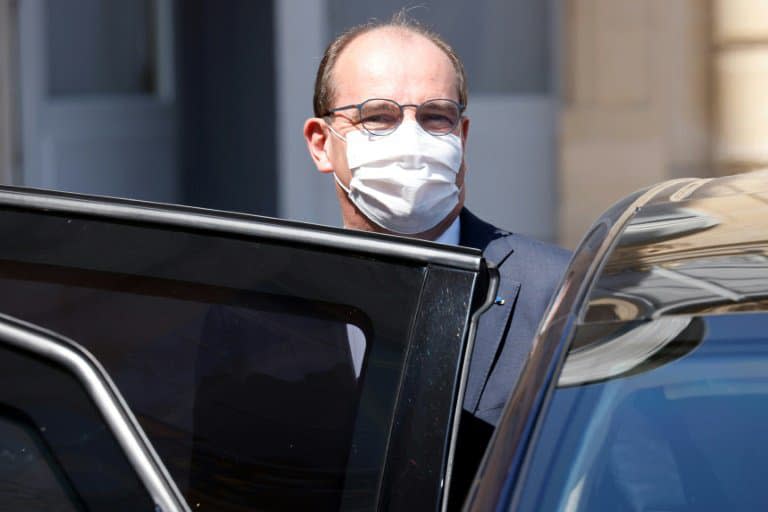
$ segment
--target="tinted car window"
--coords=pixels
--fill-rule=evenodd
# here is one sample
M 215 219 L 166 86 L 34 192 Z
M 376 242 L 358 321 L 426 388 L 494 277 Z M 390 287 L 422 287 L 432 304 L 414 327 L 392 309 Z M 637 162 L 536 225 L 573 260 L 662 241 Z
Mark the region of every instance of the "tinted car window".
M 0 346 L 0 510 L 45 510 L 68 511 L 101 510 L 126 511 L 155 510 L 154 504 L 95 405 L 86 393 L 80 381 L 61 366 L 10 347 Z
M 112 377 L 194 510 L 260 510 L 374 508 L 398 390 L 420 290 L 426 276 L 425 266 L 373 260 L 354 255 L 226 235 L 214 236 L 184 229 L 163 229 L 70 216 L 66 217 L 8 209 L 0 214 L 0 231 L 10 243 L 0 246 L 0 310 L 70 337 L 94 354 Z
M 53 509 L 65 512 L 82 510 L 82 501 L 78 497 L 63 471 L 43 439 L 33 421 L 18 411 L 6 408 L 0 408 L 0 437 L 3 441 L 0 450 L 0 496 L 7 510 L 48 510 Z
M 541 434 L 532 454 L 521 502 L 523 510 L 758 510 L 768 503 L 768 490 L 761 481 L 768 449 L 768 365 L 768 314 L 743 315 L 733 314 L 692 319 L 691 324 L 646 363 L 626 373 L 581 385 L 558 386 L 543 421 Z M 577 330 L 578 339 L 590 326 Z

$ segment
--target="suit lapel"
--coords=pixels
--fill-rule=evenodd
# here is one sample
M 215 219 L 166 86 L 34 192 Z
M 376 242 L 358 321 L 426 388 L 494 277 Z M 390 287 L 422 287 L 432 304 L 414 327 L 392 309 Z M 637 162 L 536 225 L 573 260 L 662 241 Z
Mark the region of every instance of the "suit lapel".
M 504 261 L 515 253 L 506 232 L 501 231 L 477 218 L 465 209 L 461 216 L 461 244 L 481 249 L 485 258 L 498 267 L 500 276 L 497 303 L 482 315 L 479 322 L 469 368 L 469 374 L 464 402 L 464 409 L 470 412 L 475 412 L 490 372 L 501 348 L 520 289 L 520 282 L 505 270 Z

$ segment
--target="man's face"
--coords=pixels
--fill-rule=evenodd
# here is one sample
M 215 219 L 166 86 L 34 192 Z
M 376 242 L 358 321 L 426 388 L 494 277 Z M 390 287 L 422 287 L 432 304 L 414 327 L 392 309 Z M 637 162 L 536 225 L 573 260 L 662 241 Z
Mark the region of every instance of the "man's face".
M 332 80 L 335 93 L 331 107 L 360 103 L 371 98 L 391 99 L 401 104 L 420 104 L 430 99 L 443 98 L 459 101 L 455 68 L 445 53 L 425 37 L 395 29 L 379 29 L 355 38 L 341 53 L 332 72 Z M 311 118 L 305 125 L 305 135 L 313 158 L 320 172 L 335 172 L 341 182 L 348 187 L 351 177 L 346 154 L 346 142 L 330 132 L 323 119 Z M 373 231 L 383 230 L 368 219 L 352 203 L 343 189 L 337 183 L 336 188 L 345 227 Z M 352 130 L 362 129 L 354 123 L 357 112 L 351 108 L 326 119 L 337 132 L 343 136 Z M 463 206 L 464 194 L 462 187 L 459 204 L 443 222 L 427 232 L 413 235 L 420 238 L 433 239 L 448 227 Z M 465 146 L 468 129 L 468 119 L 462 119 L 455 131 Z M 460 188 L 464 183 L 465 166 L 463 161 L 457 177 L 457 184 Z M 404 112 L 405 120 L 414 120 L 415 108 L 406 108 Z

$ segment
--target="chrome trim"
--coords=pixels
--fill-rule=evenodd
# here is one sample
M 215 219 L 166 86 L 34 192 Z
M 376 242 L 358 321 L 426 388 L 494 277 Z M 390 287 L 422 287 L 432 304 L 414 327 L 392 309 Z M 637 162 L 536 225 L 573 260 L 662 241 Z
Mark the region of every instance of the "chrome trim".
M 664 191 L 675 186 L 681 186 L 697 180 L 683 178 L 664 182 L 650 188 L 629 205 L 608 230 L 603 242 L 597 251 L 591 265 L 584 271 L 584 278 L 572 310 L 576 311 L 577 324 L 583 323 L 589 304 L 588 299 L 613 251 L 618 246 L 621 237 L 619 236 L 640 208 L 651 201 Z
M 703 186 L 715 179 L 713 178 L 703 178 L 699 179 L 696 179 L 687 185 L 684 186 L 670 196 L 670 201 L 675 202 L 681 202 L 689 199 Z
M 266 237 L 276 240 L 368 253 L 383 256 L 401 258 L 427 263 L 434 263 L 460 269 L 478 271 L 481 265 L 481 254 L 479 250 L 463 247 L 445 246 L 414 239 L 408 240 L 390 235 L 377 234 L 256 216 L 250 214 L 227 212 L 190 207 L 104 197 L 86 196 L 55 192 L 0 187 L 0 205 L 4 205 L 39 210 L 71 213 L 113 219 L 169 225 L 178 227 L 258 237 Z
M 0 341 L 58 363 L 73 373 L 80 381 L 103 416 L 113 434 L 122 448 L 126 456 L 158 508 L 164 512 L 191 512 L 180 492 L 116 387 L 104 369 L 92 355 L 80 345 L 55 333 L 0 313 Z
M 447 511 L 455 452 L 466 386 L 468 378 L 470 361 L 474 346 L 476 333 L 480 316 L 486 311 L 493 306 L 496 301 L 500 278 L 498 270 L 490 261 L 488 265 L 489 283 L 485 301 L 471 317 L 468 332 L 468 340 L 463 359 L 457 398 L 455 406 L 451 437 L 449 445 L 442 499 L 441 512 Z

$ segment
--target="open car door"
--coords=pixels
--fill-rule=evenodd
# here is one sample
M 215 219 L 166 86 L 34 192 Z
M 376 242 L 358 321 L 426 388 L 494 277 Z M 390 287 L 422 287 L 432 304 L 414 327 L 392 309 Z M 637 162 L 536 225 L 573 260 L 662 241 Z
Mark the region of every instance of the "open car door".
M 135 437 L 148 440 L 146 453 L 159 455 L 157 474 L 171 476 L 164 488 L 171 504 L 177 488 L 192 510 L 437 510 L 445 504 L 466 364 L 477 316 L 494 295 L 496 276 L 476 250 L 244 215 L 121 200 L 4 188 L 0 192 L 0 312 L 71 339 L 104 368 L 135 418 Z M 31 398 L 19 390 L 19 399 Z M 68 414 L 62 401 L 60 414 Z

